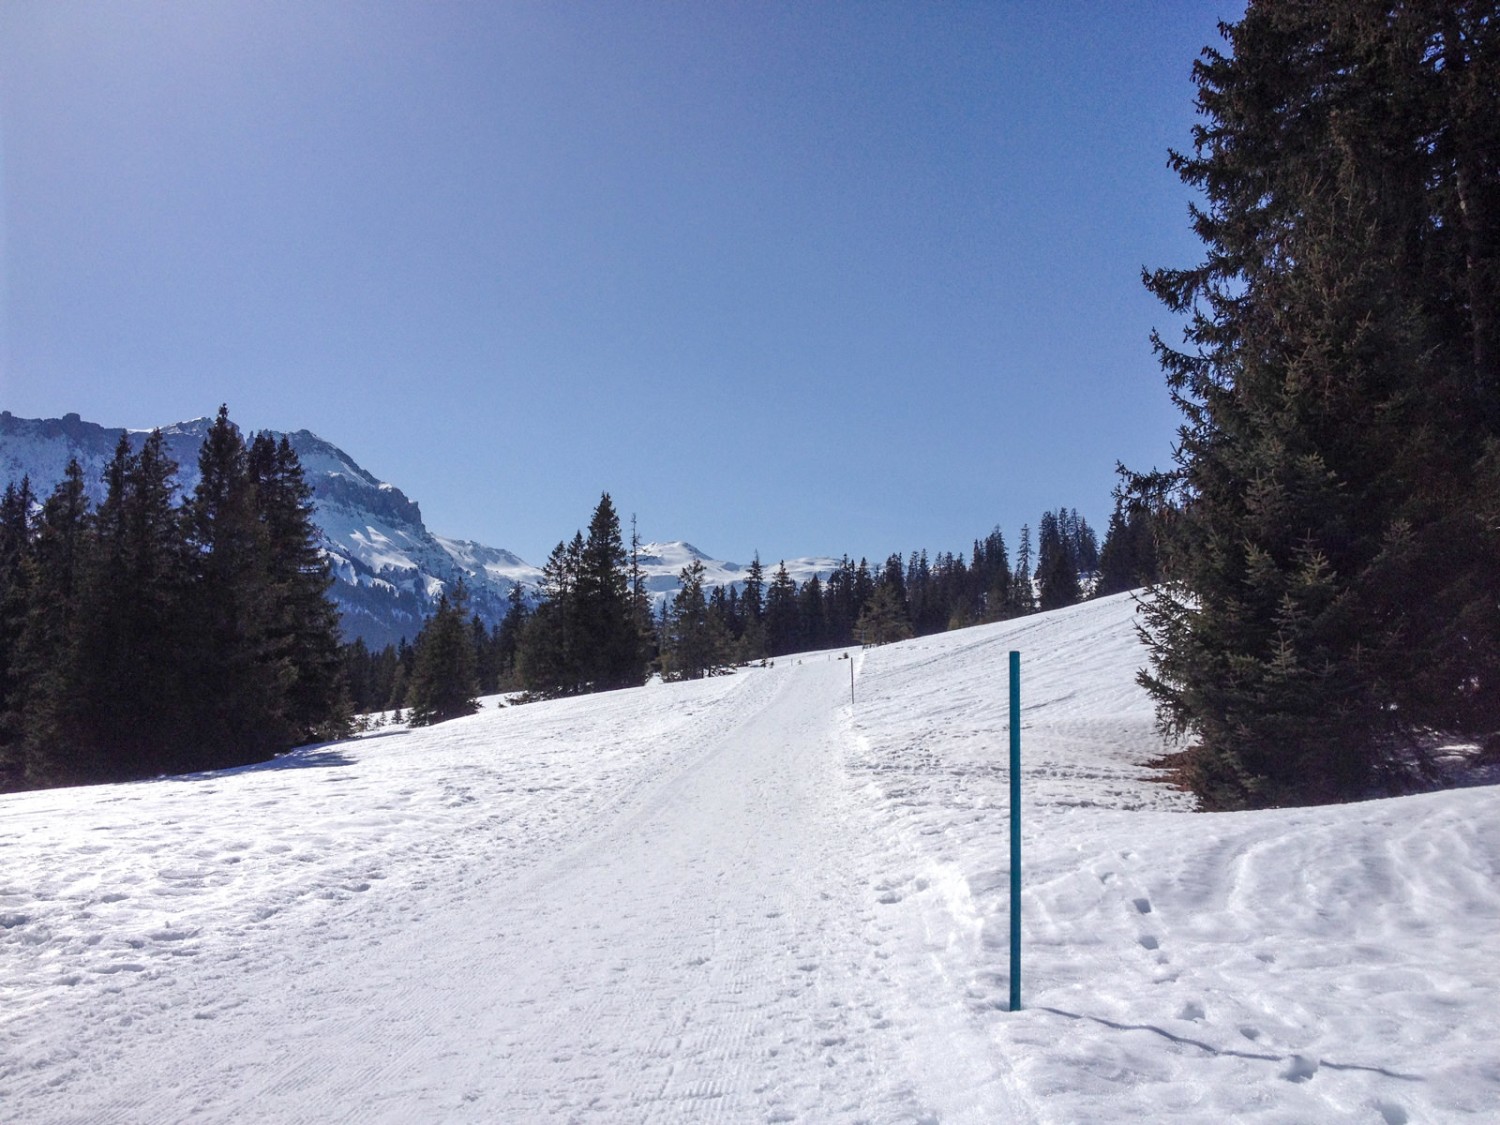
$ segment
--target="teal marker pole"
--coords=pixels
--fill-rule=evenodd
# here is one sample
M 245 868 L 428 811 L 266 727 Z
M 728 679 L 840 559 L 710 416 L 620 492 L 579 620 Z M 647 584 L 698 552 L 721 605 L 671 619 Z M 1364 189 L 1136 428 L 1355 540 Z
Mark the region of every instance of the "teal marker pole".
M 1021 1011 L 1021 913 L 1020 754 L 1021 709 L 1020 704 L 1020 652 L 1011 651 L 1009 657 L 1010 731 L 1010 1012 Z

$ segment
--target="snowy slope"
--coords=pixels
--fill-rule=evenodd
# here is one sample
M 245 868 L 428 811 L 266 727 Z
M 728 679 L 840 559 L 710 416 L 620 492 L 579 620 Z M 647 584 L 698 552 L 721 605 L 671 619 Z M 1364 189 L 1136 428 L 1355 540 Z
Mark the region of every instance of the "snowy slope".
M 1141 660 L 1125 597 L 856 654 L 818 653 L 723 678 L 496 710 L 423 731 L 392 730 L 220 774 L 0 797 L 0 1116 L 12 1121 L 1193 1122 L 1418 1122 L 1488 1115 L 1499 1102 L 1500 791 L 1479 788 L 1337 808 L 1210 816 L 1191 812 L 1140 763 L 1161 750 L 1132 671 Z M 1005 656 L 1012 646 L 1024 652 L 1025 1011 L 1007 1013 Z

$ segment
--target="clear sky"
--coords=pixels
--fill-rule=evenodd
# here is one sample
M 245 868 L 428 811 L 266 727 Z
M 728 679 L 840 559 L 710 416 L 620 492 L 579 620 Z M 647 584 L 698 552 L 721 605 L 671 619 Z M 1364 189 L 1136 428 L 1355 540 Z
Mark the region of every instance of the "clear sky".
M 432 530 L 509 548 L 536 562 L 585 521 L 603 489 L 649 538 L 686 538 L 719 558 L 963 549 L 997 523 L 1010 541 L 1046 508 L 1077 507 L 1103 535 L 1115 462 L 1165 464 L 1177 422 L 1147 340 L 1150 328 L 1180 329 L 1139 283 L 1140 268 L 1196 262 L 1186 190 L 1165 166 L 1168 146 L 1187 147 L 1193 115 L 1192 59 L 1244 5 L 1223 1 L 938 3 L 202 2 L 7 0 L 0 6 L 0 407 L 27 418 L 75 412 L 103 424 L 147 427 L 212 413 L 224 401 L 244 428 L 312 429 L 418 500 Z

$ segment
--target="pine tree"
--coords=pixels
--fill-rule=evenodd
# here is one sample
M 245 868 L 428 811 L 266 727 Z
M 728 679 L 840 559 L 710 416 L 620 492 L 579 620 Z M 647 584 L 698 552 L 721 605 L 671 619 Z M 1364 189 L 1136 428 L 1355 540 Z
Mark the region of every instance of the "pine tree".
M 865 608 L 856 627 L 856 638 L 861 644 L 878 645 L 908 638 L 913 634 L 897 590 L 893 583 L 882 582 L 878 586 Z
M 983 619 L 987 621 L 1000 621 L 1016 614 L 1014 582 L 1003 535 L 997 526 L 984 541 L 983 550 L 976 543 L 974 571 L 983 591 Z
M 741 659 L 747 662 L 763 659 L 767 654 L 764 606 L 765 589 L 764 572 L 757 550 L 747 569 L 740 600 L 740 615 L 743 623 L 739 651 Z
M 1035 575 L 1041 610 L 1048 610 L 1075 604 L 1082 596 L 1079 578 L 1079 563 L 1077 555 L 1077 534 L 1065 508 L 1056 513 L 1044 512 L 1039 524 L 1038 541 L 1038 561 Z
M 825 610 L 824 615 L 829 645 L 846 645 L 852 643 L 854 625 L 857 619 L 857 613 L 854 606 L 855 569 L 848 556 L 844 554 L 839 564 L 829 576 L 824 589 Z
M 267 585 L 264 595 L 266 656 L 275 668 L 278 690 L 276 713 L 288 734 L 288 743 L 342 735 L 351 709 L 339 659 L 339 613 L 329 594 L 333 579 L 314 518 L 313 493 L 304 476 L 298 456 L 285 435 L 275 442 L 264 432 L 253 440 L 247 453 L 247 468 L 266 553 L 263 571 Z
M 9 732 L 22 751 L 23 773 L 13 781 L 43 786 L 51 780 L 58 743 L 54 710 L 73 658 L 72 647 L 79 626 L 81 570 L 87 553 L 90 528 L 89 506 L 83 474 L 77 460 L 70 460 L 63 478 L 41 509 L 30 554 L 29 600 L 15 665 L 21 687 L 12 712 Z
M 645 660 L 632 595 L 620 525 L 609 494 L 604 493 L 594 511 L 582 549 L 574 593 L 578 634 L 579 677 L 582 683 L 598 691 L 637 685 L 644 681 Z
M 821 648 L 828 644 L 824 608 L 823 585 L 815 573 L 802 586 L 797 595 L 800 647 L 808 650 Z
M 80 571 L 78 624 L 67 667 L 58 669 L 46 709 L 53 718 L 56 744 L 32 749 L 53 756 L 49 774 L 54 782 L 82 782 L 127 778 L 180 769 L 191 763 L 196 738 L 193 670 L 181 655 L 196 652 L 194 625 L 188 610 L 191 573 L 183 523 L 173 503 L 176 466 L 167 455 L 160 431 L 151 432 L 137 455 L 123 436 L 105 473 L 106 495 L 94 520 L 95 536 Z
M 528 613 L 523 587 L 515 582 L 507 593 L 507 612 L 497 629 L 496 650 L 496 660 L 500 686 L 508 691 L 518 685 L 517 663 L 520 644 Z
M 1126 495 L 1117 497 L 1100 556 L 1100 574 L 1092 596 L 1101 597 L 1156 583 L 1160 577 L 1155 543 L 1154 517 L 1144 504 L 1131 502 Z
M 1294 2 L 1251 2 L 1240 23 L 1224 26 L 1230 52 L 1207 50 L 1195 68 L 1201 116 L 1192 154 L 1173 154 L 1174 168 L 1207 199 L 1193 219 L 1207 256 L 1196 268 L 1155 271 L 1147 283 L 1169 309 L 1188 318 L 1185 351 L 1155 340 L 1173 398 L 1184 414 L 1175 471 L 1134 478 L 1139 497 L 1168 495 L 1174 510 L 1162 540 L 1166 579 L 1152 591 L 1145 625 L 1154 664 L 1142 681 L 1156 697 L 1165 729 L 1189 737 L 1185 773 L 1204 804 L 1215 808 L 1339 799 L 1363 793 L 1394 751 L 1423 727 L 1479 737 L 1500 728 L 1500 607 L 1492 592 L 1500 564 L 1500 530 L 1495 523 L 1500 396 L 1496 317 L 1500 240 L 1500 14 L 1493 3 Z
M 667 618 L 667 635 L 663 650 L 664 677 L 673 680 L 702 678 L 722 668 L 725 663 L 724 655 L 727 639 L 715 626 L 710 616 L 704 590 L 704 567 L 700 560 L 695 559 L 679 572 L 679 589 L 672 599 L 670 612 Z
M 269 617 L 268 533 L 257 516 L 255 489 L 247 468 L 244 442 L 222 406 L 198 453 L 199 481 L 183 512 L 190 544 L 194 654 L 190 669 L 197 682 L 190 691 L 193 728 L 214 734 L 202 749 L 205 759 L 212 745 L 214 761 L 194 760 L 191 765 L 232 765 L 265 758 L 286 742 L 288 732 L 280 725 L 280 686 L 268 636 Z M 176 765 L 188 768 L 186 758 Z
M 631 521 L 630 562 L 628 587 L 632 620 L 635 632 L 636 647 L 643 676 L 649 673 L 649 669 L 657 657 L 652 605 L 640 559 L 641 542 L 634 514 Z
M 21 641 L 31 600 L 30 580 L 27 565 L 31 552 L 31 509 L 34 501 L 29 480 L 24 477 L 19 486 L 8 484 L 0 501 L 0 792 L 19 786 L 23 768 L 20 744 L 23 733 L 21 714 L 24 680 L 19 670 Z
M 780 656 L 797 650 L 800 632 L 796 582 L 789 576 L 783 559 L 779 564 L 767 591 L 764 618 L 767 656 Z
M 424 726 L 475 713 L 478 709 L 478 685 L 473 647 L 467 626 L 467 594 L 461 581 L 452 591 L 441 594 L 437 609 L 418 636 L 415 659 L 407 696 L 410 726 Z
M 1032 551 L 1031 530 L 1029 525 L 1023 525 L 1017 553 L 1017 559 L 1011 585 L 1011 602 L 1016 615 L 1025 615 L 1034 612 L 1036 608 L 1036 598 L 1032 570 Z
M 540 603 L 528 619 L 522 634 L 517 661 L 521 681 L 527 692 L 542 696 L 571 695 L 583 690 L 583 681 L 577 589 L 585 541 L 579 532 L 571 542 L 559 542 L 544 565 Z

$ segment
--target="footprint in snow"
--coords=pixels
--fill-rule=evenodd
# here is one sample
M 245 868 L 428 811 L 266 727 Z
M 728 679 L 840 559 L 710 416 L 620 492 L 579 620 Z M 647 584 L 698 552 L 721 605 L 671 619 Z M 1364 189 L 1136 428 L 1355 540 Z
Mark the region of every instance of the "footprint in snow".
M 1195 1001 L 1187 1002 L 1178 1014 L 1177 1019 L 1195 1022 L 1205 1019 L 1205 1009 L 1201 1004 Z
M 1293 1055 L 1288 1069 L 1281 1074 L 1282 1078 L 1294 1083 L 1300 1083 L 1308 1081 L 1318 1072 L 1320 1065 L 1319 1060 L 1300 1055 Z

